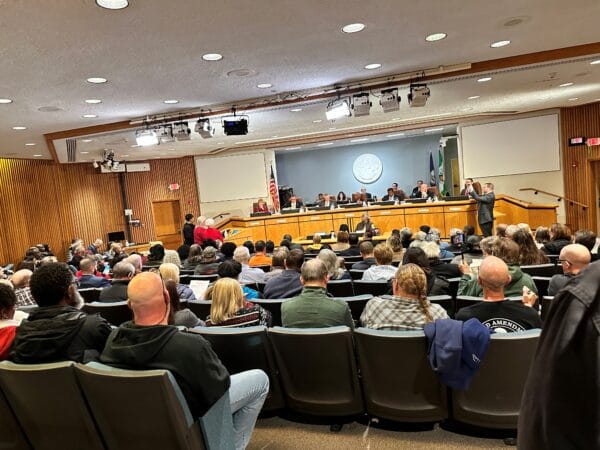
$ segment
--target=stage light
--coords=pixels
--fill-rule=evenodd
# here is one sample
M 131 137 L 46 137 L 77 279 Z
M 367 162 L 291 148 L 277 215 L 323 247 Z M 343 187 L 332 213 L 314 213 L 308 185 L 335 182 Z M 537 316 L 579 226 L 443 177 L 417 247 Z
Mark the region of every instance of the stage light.
M 398 88 L 393 88 L 381 91 L 380 104 L 382 107 L 384 113 L 392 112 L 394 111 L 398 111 L 399 107 L 400 99 L 398 95 Z
M 430 94 L 430 91 L 426 84 L 410 84 L 410 91 L 408 95 L 408 102 L 411 107 L 424 107 Z
M 155 145 L 159 144 L 159 140 L 156 131 L 151 129 L 145 129 L 136 131 L 136 141 L 137 145 L 142 146 L 148 146 Z
M 370 113 L 370 109 L 372 105 L 369 99 L 369 93 L 362 93 L 353 96 L 353 100 L 352 107 L 354 111 L 354 117 L 368 116 Z
M 175 125 L 173 126 L 179 127 L 176 133 L 175 132 L 175 137 L 177 141 L 182 141 L 191 140 L 191 131 L 188 126 L 188 122 L 178 122 L 173 124 Z
M 215 135 L 215 130 L 211 123 L 209 118 L 199 118 L 195 126 L 195 131 L 200 134 L 203 138 L 211 138 Z
M 99 168 L 99 163 L 96 161 L 93 162 L 93 166 L 95 169 Z
M 225 135 L 246 135 L 248 132 L 248 116 L 227 116 L 222 119 L 222 124 Z
M 170 143 L 175 141 L 175 139 L 173 135 L 173 129 L 171 125 L 167 125 L 162 128 L 162 131 L 159 137 L 160 143 L 163 144 Z
M 327 120 L 335 120 L 339 118 L 352 116 L 351 114 L 349 103 L 347 99 L 337 99 L 332 101 L 327 105 L 326 116 Z

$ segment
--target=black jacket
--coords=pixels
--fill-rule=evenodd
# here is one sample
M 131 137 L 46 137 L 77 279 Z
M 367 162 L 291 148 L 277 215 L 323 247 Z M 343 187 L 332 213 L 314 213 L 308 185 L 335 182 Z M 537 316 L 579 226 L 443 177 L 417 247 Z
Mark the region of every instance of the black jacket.
M 183 394 L 194 417 L 202 416 L 230 387 L 230 378 L 228 372 L 212 349 L 209 343 L 201 335 L 181 332 L 175 327 L 162 325 L 150 326 L 138 326 L 131 322 L 126 322 L 112 332 L 100 357 L 102 362 L 115 367 L 137 370 L 152 369 L 162 369 L 169 370 L 175 378 Z
M 462 274 L 457 264 L 443 262 L 439 260 L 430 260 L 430 267 L 433 274 L 439 277 L 447 278 L 452 278 L 461 277 Z
M 78 362 L 87 362 L 97 357 L 102 350 L 111 330 L 109 323 L 98 315 L 87 315 L 83 312 L 71 306 L 50 306 L 37 308 L 19 325 L 10 354 L 9 359 L 17 363 L 32 364 L 70 360 Z
M 100 292 L 99 299 L 100 302 L 112 302 L 127 301 L 128 297 L 127 292 L 128 286 L 130 279 L 123 280 L 119 280 L 115 279 L 110 287 L 105 288 Z
M 300 280 L 300 273 L 295 270 L 290 270 L 286 269 L 279 275 L 268 280 L 264 288 L 264 298 L 269 299 L 275 299 L 290 298 L 299 294 L 302 290 L 303 286 Z
M 339 252 L 340 257 L 341 256 L 360 256 L 360 250 L 358 245 L 351 245 L 349 248 L 343 251 Z
M 563 247 L 572 243 L 568 240 L 564 239 L 555 239 L 557 240 L 552 240 L 548 242 L 542 247 L 542 251 L 546 254 L 555 255 L 559 255 Z
M 376 265 L 376 260 L 374 257 L 370 257 L 362 260 L 352 265 L 352 270 L 366 270 L 370 267 L 374 265 Z
M 523 450 L 536 449 L 585 449 L 600 448 L 600 380 L 598 376 L 600 365 L 600 263 L 593 263 L 576 277 L 572 278 L 554 298 L 545 322 L 536 353 L 525 388 L 519 418 L 518 448 Z
M 194 231 L 195 227 L 192 223 L 188 223 L 186 222 L 183 227 L 183 230 L 184 244 L 190 246 L 194 244 Z

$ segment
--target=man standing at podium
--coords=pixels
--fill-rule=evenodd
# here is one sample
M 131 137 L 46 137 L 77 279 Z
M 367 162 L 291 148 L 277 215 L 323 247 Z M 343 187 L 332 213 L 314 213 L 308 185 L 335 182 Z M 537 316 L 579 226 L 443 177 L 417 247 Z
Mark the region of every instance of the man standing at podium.
M 478 222 L 484 237 L 492 236 L 493 218 L 493 212 L 495 200 L 494 187 L 493 183 L 484 183 L 482 190 L 482 195 L 478 195 L 472 185 L 469 186 L 468 195 L 478 202 Z

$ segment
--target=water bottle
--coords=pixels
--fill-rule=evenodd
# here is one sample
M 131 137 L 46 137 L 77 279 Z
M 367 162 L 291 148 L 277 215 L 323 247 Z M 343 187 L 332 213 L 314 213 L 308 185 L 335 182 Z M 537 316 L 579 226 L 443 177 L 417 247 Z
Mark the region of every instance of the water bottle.
M 333 239 L 335 239 L 335 232 L 332 230 L 330 234 L 330 238 Z

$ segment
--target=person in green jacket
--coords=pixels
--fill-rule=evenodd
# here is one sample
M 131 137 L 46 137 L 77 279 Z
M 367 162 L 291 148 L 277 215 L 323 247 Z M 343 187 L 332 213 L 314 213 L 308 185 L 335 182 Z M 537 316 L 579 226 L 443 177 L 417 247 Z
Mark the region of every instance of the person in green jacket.
M 301 281 L 303 285 L 303 290 L 299 295 L 282 303 L 281 308 L 282 325 L 286 327 L 303 328 L 320 328 L 344 325 L 354 329 L 354 324 L 348 304 L 342 300 L 327 296 L 328 271 L 324 263 L 318 259 L 313 259 L 304 263 L 301 270 Z
M 523 295 L 523 286 L 536 293 L 538 293 L 537 289 L 533 280 L 529 274 L 523 272 L 518 265 L 519 257 L 519 249 L 518 244 L 507 238 L 492 236 L 482 240 L 480 245 L 485 257 L 492 255 L 497 257 L 504 261 L 508 266 L 508 270 L 511 280 L 504 290 L 505 297 L 519 297 Z M 472 277 L 472 272 L 467 264 L 464 263 L 458 266 L 463 274 L 459 283 L 458 291 L 458 295 L 479 297 L 483 297 L 483 289 L 478 283 L 477 277 Z

